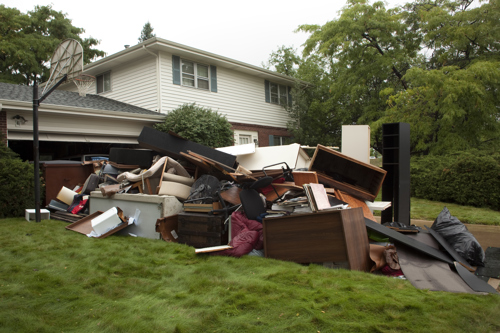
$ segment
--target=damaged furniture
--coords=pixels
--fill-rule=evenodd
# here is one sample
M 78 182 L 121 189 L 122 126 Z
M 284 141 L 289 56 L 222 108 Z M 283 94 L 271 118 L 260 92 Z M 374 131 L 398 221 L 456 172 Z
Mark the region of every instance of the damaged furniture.
M 178 213 L 178 243 L 185 244 L 198 248 L 210 247 L 214 246 L 227 245 L 229 240 L 229 231 L 228 224 L 225 223 L 224 214 L 212 215 L 200 213 Z
M 309 171 L 316 171 L 320 183 L 324 183 L 333 188 L 344 191 L 363 200 L 374 201 L 384 181 L 387 172 L 380 168 L 359 161 L 344 155 L 322 145 L 318 145 L 309 167 Z
M 112 207 L 118 207 L 122 208 L 124 215 L 132 217 L 136 215 L 136 210 L 140 210 L 138 220 L 131 225 L 125 230 L 118 233 L 124 235 L 132 234 L 136 236 L 154 239 L 160 239 L 160 233 L 156 231 L 156 221 L 161 218 L 177 214 L 182 211 L 182 205 L 179 200 L 172 196 L 167 196 L 140 194 L 116 194 L 111 197 L 106 197 L 99 191 L 93 191 L 90 195 L 90 214 L 100 211 L 105 211 Z
M 191 177 L 187 171 L 176 161 L 171 158 L 164 156 L 155 163 L 147 170 L 138 174 L 127 172 L 121 173 L 117 178 L 119 182 L 128 181 L 132 183 L 132 188 L 137 187 L 141 193 L 145 192 L 147 188 L 147 194 L 164 194 L 175 195 L 185 199 L 185 190 L 190 186 L 184 185 L 191 182 Z M 175 190 L 168 191 L 169 184 L 171 188 L 175 186 Z M 168 179 L 167 184 L 163 184 L 164 179 Z
M 282 217 L 268 218 L 263 219 L 265 256 L 269 258 L 292 261 L 299 263 L 320 263 L 327 262 L 342 263 L 347 262 L 349 269 L 368 272 L 372 266 L 369 256 L 369 249 L 368 238 L 361 207 L 352 209 L 325 211 L 308 214 L 299 214 Z

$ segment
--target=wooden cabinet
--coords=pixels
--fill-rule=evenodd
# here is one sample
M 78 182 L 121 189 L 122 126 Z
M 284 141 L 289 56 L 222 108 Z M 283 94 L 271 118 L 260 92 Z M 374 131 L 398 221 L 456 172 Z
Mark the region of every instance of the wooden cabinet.
M 83 166 L 81 162 L 69 161 L 48 161 L 42 163 L 42 171 L 45 182 L 45 191 L 44 206 L 46 206 L 51 200 L 56 199 L 57 195 L 63 186 L 72 189 L 79 184 L 84 184 L 86 180 L 93 171 L 93 167 L 91 163 Z
M 327 185 L 333 188 L 341 190 L 361 199 L 370 201 L 374 201 L 381 187 L 387 172 L 380 168 L 362 162 L 335 151 L 322 145 L 318 145 L 308 170 L 317 172 L 319 182 Z
M 224 245 L 228 245 L 228 232 L 225 224 L 224 223 L 224 215 L 212 215 L 200 213 L 178 213 L 178 243 L 186 244 L 196 248 L 200 248 Z
M 292 261 L 299 263 L 347 262 L 350 270 L 369 271 L 371 264 L 369 256 L 369 246 L 367 232 L 361 207 L 351 209 L 326 211 L 308 214 L 299 214 L 282 217 L 264 219 L 263 223 L 265 256 L 269 258 Z

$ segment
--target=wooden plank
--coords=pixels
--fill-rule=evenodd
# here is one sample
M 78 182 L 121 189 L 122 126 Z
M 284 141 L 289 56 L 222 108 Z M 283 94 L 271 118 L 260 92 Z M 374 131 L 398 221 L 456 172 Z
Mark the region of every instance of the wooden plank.
M 373 221 L 377 221 L 376 220 L 372 212 L 367 205 L 365 201 L 356 198 L 350 195 L 346 192 L 341 191 L 337 190 L 336 193 L 340 194 L 337 198 L 347 203 L 352 208 L 358 208 L 358 207 L 362 208 L 364 217 L 369 219 Z
M 407 236 L 384 226 L 375 222 L 365 218 L 365 223 L 367 228 L 378 233 L 390 238 L 393 242 L 398 243 L 404 244 L 415 250 L 447 263 L 451 265 L 453 261 L 450 256 L 421 242 Z
M 368 236 L 365 224 L 364 225 L 363 212 L 359 209 L 350 209 L 346 210 L 340 210 L 342 217 L 345 241 L 348 261 L 351 270 L 365 271 L 366 272 L 370 271 L 372 264 L 369 255 L 370 250 L 369 247 Z
M 317 174 L 315 171 L 293 171 L 292 174 L 296 185 L 301 186 L 305 184 L 314 183 L 318 183 L 318 179 Z

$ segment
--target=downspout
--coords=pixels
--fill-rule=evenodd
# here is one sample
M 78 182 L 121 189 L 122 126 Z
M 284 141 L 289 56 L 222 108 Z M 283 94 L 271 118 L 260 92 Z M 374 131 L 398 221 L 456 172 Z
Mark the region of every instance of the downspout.
M 144 50 L 157 58 L 156 65 L 156 73 L 157 85 L 156 83 L 157 89 L 157 104 L 158 108 L 156 111 L 161 114 L 162 108 L 161 87 L 161 78 L 160 61 L 160 56 L 151 51 L 144 45 L 143 46 Z

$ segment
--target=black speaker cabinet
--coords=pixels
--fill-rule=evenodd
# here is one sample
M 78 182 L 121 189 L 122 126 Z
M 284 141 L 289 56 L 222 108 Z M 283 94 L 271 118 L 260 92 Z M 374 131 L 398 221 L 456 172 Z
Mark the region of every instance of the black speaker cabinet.
M 396 221 L 410 226 L 410 125 L 407 123 L 390 123 L 382 125 L 383 133 L 383 169 L 387 171 L 386 177 L 382 187 L 382 201 L 392 201 L 391 208 L 382 211 L 381 220 L 382 223 Z

